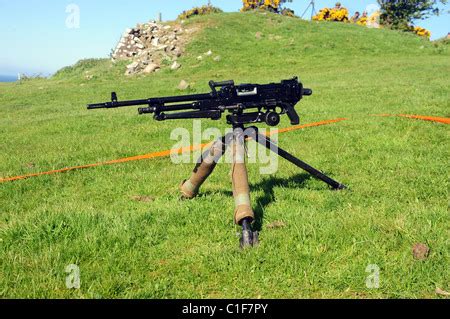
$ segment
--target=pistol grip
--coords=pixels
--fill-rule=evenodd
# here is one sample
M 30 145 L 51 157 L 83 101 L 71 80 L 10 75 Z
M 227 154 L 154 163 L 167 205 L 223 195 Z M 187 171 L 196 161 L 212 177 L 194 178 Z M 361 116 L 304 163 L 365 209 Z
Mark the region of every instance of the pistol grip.
M 292 126 L 293 125 L 297 125 L 300 123 L 300 119 L 293 105 L 289 104 L 284 104 L 284 108 L 288 117 L 289 117 Z

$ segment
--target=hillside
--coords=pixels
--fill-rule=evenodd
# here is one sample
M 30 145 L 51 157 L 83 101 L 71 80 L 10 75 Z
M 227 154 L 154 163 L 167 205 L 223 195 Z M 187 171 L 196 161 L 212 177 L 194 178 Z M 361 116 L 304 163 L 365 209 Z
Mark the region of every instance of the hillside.
M 117 91 L 120 100 L 208 91 L 208 81 L 233 79 L 238 83 L 261 83 L 277 81 L 296 75 L 315 92 L 296 107 L 303 124 L 344 117 L 348 120 L 335 124 L 281 134 L 278 141 L 284 148 L 350 186 L 350 191 L 333 192 L 283 160 L 276 175 L 260 176 L 257 164 L 249 165 L 254 208 L 262 219 L 261 246 L 253 250 L 240 252 L 232 219 L 233 205 L 228 165 L 221 165 L 204 187 L 202 196 L 190 202 L 178 200 L 178 184 L 189 175 L 193 164 L 173 165 L 168 157 L 100 167 L 0 184 L 0 297 L 107 298 L 274 298 L 339 297 L 350 298 L 405 297 L 436 297 L 436 286 L 449 292 L 448 207 L 448 125 L 394 117 L 371 116 L 379 114 L 413 114 L 449 117 L 450 53 L 447 42 L 433 43 L 414 35 L 336 23 L 313 23 L 271 14 L 226 13 L 190 19 L 186 22 L 203 28 L 187 46 L 177 71 L 167 67 L 152 75 L 124 76 L 126 62 L 112 63 L 108 60 L 87 60 L 62 70 L 52 78 L 0 85 L 0 132 L 3 151 L 0 155 L 0 178 L 93 163 L 169 149 L 175 142 L 169 138 L 173 127 L 193 128 L 191 121 L 157 122 L 150 117 L 138 116 L 135 108 L 91 112 L 86 110 L 85 104 L 109 100 L 110 91 Z M 80 265 L 82 286 L 80 290 L 66 290 L 64 268 L 70 264 Z M 367 267 L 371 263 L 380 267 L 380 289 L 366 288 Z M 411 252 L 414 243 L 426 243 L 430 248 L 430 255 L 423 261 L 413 260 Z M 225 128 L 225 121 L 213 122 L 204 121 L 201 125 Z M 186 91 L 176 89 L 181 80 L 187 80 L 192 87 Z M 214 53 L 200 61 L 196 58 L 210 50 Z M 285 117 L 279 127 L 289 127 Z

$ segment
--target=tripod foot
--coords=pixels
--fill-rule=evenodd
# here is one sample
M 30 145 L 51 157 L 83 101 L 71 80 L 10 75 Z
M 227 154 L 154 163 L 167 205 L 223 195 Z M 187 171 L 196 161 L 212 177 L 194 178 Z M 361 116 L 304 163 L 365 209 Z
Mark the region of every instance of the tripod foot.
M 195 198 L 198 194 L 198 192 L 197 190 L 192 184 L 189 180 L 185 180 L 181 183 L 180 187 L 181 199 L 191 199 Z
M 241 249 L 244 249 L 249 248 L 253 246 L 253 232 L 252 234 L 251 230 L 243 230 L 242 232 L 242 236 L 240 240 L 240 245 Z
M 242 222 L 242 235 L 240 241 L 240 245 L 241 249 L 244 249 L 257 246 L 259 243 L 259 234 L 257 231 L 253 232 L 250 225 L 251 223 L 250 219 L 245 218 Z

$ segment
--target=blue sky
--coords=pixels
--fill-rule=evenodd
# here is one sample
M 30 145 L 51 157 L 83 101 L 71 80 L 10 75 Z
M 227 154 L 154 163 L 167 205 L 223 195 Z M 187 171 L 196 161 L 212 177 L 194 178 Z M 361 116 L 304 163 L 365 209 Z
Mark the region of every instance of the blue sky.
M 156 19 L 158 12 L 162 12 L 163 20 L 173 20 L 182 11 L 198 5 L 206 4 L 208 0 L 116 0 L 112 1 L 104 0 L 0 0 L 0 32 L 1 44 L 0 57 L 0 74 L 17 74 L 18 72 L 30 74 L 40 73 L 49 74 L 54 72 L 63 66 L 70 65 L 83 58 L 98 57 L 107 57 L 125 29 L 133 26 L 140 22 Z M 433 35 L 432 40 L 446 35 L 450 30 L 450 18 L 448 13 L 438 17 L 433 17 L 417 24 L 432 30 Z M 340 0 L 351 12 L 362 11 L 370 4 L 375 4 L 376 0 Z M 219 6 L 225 11 L 238 11 L 241 6 L 241 0 L 212 0 L 213 5 Z M 71 12 L 65 12 L 70 4 L 76 4 L 79 9 L 79 28 L 68 28 L 66 21 L 71 16 Z M 310 1 L 304 0 L 295 0 L 289 6 L 299 15 L 304 11 Z M 317 9 L 327 6 L 333 6 L 336 0 L 316 0 Z

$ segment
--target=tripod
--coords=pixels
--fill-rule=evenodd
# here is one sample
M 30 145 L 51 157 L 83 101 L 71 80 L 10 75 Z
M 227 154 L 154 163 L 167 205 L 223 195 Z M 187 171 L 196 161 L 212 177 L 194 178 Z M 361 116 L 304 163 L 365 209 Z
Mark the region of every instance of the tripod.
M 232 173 L 233 194 L 235 201 L 235 206 L 234 219 L 236 224 L 242 226 L 242 235 L 240 241 L 241 248 L 251 247 L 258 244 L 258 233 L 252 231 L 251 225 L 255 219 L 253 211 L 251 207 L 250 194 L 247 169 L 245 163 L 245 146 L 246 140 L 250 138 L 300 168 L 304 170 L 316 178 L 324 182 L 336 190 L 341 190 L 346 188 L 346 186 L 338 182 L 296 157 L 279 147 L 268 137 L 259 133 L 257 127 L 253 126 L 246 129 L 243 124 L 233 123 L 233 132 L 228 134 L 214 142 L 208 151 L 203 153 L 193 171 L 190 179 L 183 181 L 180 188 L 183 198 L 191 199 L 197 196 L 201 186 L 211 174 L 228 147 L 232 145 Z M 234 119 L 229 115 L 228 122 Z
M 301 16 L 301 18 L 305 18 L 304 17 L 310 8 L 311 8 L 311 21 L 313 17 L 316 13 L 315 6 L 315 0 L 311 0 L 307 7 Z

